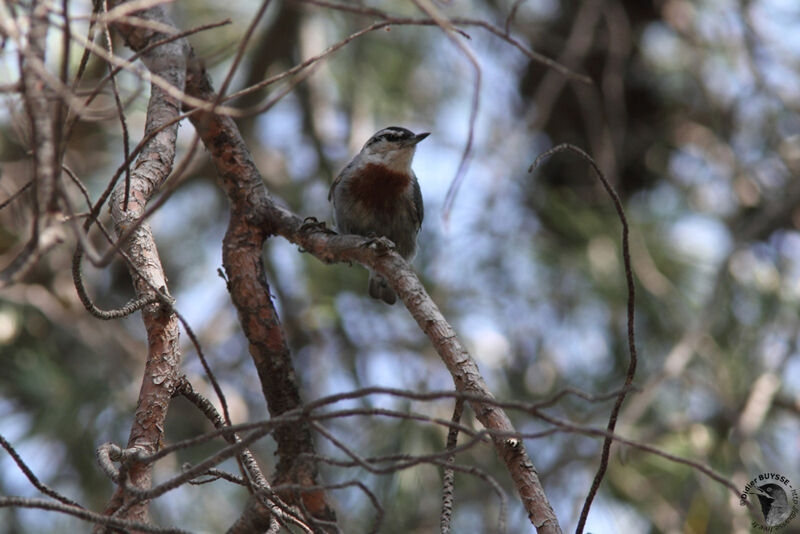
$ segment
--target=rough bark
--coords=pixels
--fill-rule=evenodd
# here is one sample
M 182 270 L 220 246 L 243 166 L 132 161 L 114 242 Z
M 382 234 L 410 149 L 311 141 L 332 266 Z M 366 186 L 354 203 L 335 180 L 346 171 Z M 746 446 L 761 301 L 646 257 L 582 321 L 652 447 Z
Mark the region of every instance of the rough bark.
M 180 382 L 179 322 L 176 315 L 157 304 L 144 307 L 142 315 L 148 339 L 148 352 L 137 405 L 127 447 L 139 449 L 148 454 L 156 453 L 162 438 L 169 402 Z M 172 169 L 175 154 L 177 123 L 163 129 L 153 137 L 137 158 L 131 177 L 128 202 L 125 207 L 125 182 L 119 182 L 111 196 L 111 211 L 117 236 L 123 235 L 143 214 L 148 202 L 161 187 Z M 155 242 L 147 224 L 141 224 L 121 247 L 133 263 L 129 267 L 137 296 L 153 295 L 156 289 L 166 288 L 166 281 Z M 152 71 L 160 75 L 178 89 L 183 90 L 186 68 L 184 43 L 174 42 L 147 53 L 142 58 Z M 175 118 L 180 112 L 180 103 L 156 85 L 152 85 L 146 120 L 145 135 L 158 129 Z M 134 498 L 119 487 L 105 510 L 106 514 L 113 514 L 125 506 L 124 518 L 144 522 L 148 520 L 148 502 L 144 501 L 128 506 Z M 128 466 L 127 474 L 130 484 L 139 489 L 149 489 L 152 479 L 152 463 L 133 463 Z M 164 38 L 163 34 L 119 23 L 116 28 L 126 40 L 133 42 Z M 160 7 L 155 7 L 139 14 L 148 18 L 159 18 L 164 15 Z

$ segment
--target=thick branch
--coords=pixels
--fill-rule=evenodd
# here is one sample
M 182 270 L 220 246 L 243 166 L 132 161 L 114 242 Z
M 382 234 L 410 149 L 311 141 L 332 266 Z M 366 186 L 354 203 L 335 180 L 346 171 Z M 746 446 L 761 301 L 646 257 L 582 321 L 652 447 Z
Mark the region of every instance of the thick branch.
M 275 415 L 297 408 L 301 404 L 298 385 L 283 331 L 271 299 L 261 259 L 262 244 L 268 236 L 260 224 L 248 219 L 247 191 L 255 180 L 261 180 L 253 165 L 251 173 L 230 174 L 227 169 L 236 159 L 239 148 L 235 142 L 238 132 L 230 118 L 217 123 L 208 119 L 208 113 L 198 112 L 192 118 L 196 128 L 214 157 L 222 183 L 232 201 L 231 220 L 223 245 L 223 262 L 228 275 L 231 295 L 240 317 L 271 413 Z M 278 429 L 277 435 L 279 462 L 274 482 L 279 485 L 288 482 L 317 487 L 316 463 L 301 454 L 314 452 L 311 434 L 307 424 Z M 165 55 L 161 46 L 143 56 L 143 61 L 153 71 L 157 71 L 185 96 L 182 101 L 194 102 L 200 99 L 211 104 L 219 102 L 208 81 L 203 77 L 196 79 L 191 91 L 183 92 L 183 84 L 176 81 L 186 67 L 185 58 L 189 57 L 191 47 L 182 38 L 168 45 L 168 50 L 181 49 L 175 56 L 183 63 L 169 61 L 170 55 Z M 116 23 L 116 27 L 125 38 L 127 45 L 137 52 L 146 49 L 159 35 L 151 29 Z M 302 506 L 317 518 L 328 519 L 335 517 L 321 489 L 302 493 Z M 139 17 L 155 21 L 162 25 L 173 26 L 160 8 L 136 13 Z M 155 142 L 161 136 L 174 136 L 175 125 L 154 137 Z M 178 111 L 178 99 L 170 99 L 170 112 Z M 131 192 L 131 203 L 137 203 L 137 190 Z M 164 162 L 151 153 L 155 166 Z M 189 63 L 196 67 L 198 62 L 192 58 Z M 175 148 L 169 148 L 170 162 Z M 140 162 L 146 157 L 143 152 Z
M 127 448 L 135 448 L 147 453 L 157 452 L 163 434 L 168 405 L 180 381 L 179 323 L 176 315 L 153 304 L 142 309 L 148 340 L 148 353 L 137 406 Z M 119 183 L 111 196 L 111 210 L 117 236 L 123 234 L 144 212 L 150 199 L 160 188 L 172 169 L 177 133 L 177 124 L 159 131 L 141 152 L 131 174 L 130 191 L 126 191 L 126 183 Z M 138 297 L 154 295 L 155 289 L 166 288 L 166 281 L 154 239 L 148 225 L 142 223 L 123 245 L 123 250 L 131 259 L 130 271 Z M 172 42 L 145 53 L 142 61 L 181 92 L 185 79 L 187 49 L 184 42 Z M 161 127 L 180 113 L 180 103 L 160 86 L 152 85 L 148 108 L 145 135 Z M 123 517 L 144 522 L 148 515 L 148 504 L 145 500 L 130 507 L 124 506 L 133 499 L 120 486 L 106 509 L 106 513 L 113 513 L 124 507 Z M 144 463 L 132 463 L 128 472 L 129 484 L 139 490 L 151 487 L 152 465 Z M 119 23 L 114 26 L 132 47 L 139 39 L 159 39 L 165 36 L 150 30 Z M 160 6 L 138 13 L 142 18 L 159 20 L 164 16 Z
M 284 331 L 272 302 L 261 256 L 264 241 L 273 233 L 258 215 L 263 212 L 261 199 L 268 197 L 263 181 L 247 149 L 236 125 L 230 117 L 201 112 L 192 115 L 191 120 L 212 156 L 221 183 L 231 202 L 231 217 L 223 244 L 223 263 L 228 277 L 230 294 L 238 312 L 271 414 L 276 416 L 301 406 L 299 389 Z M 314 452 L 311 430 L 307 423 L 278 428 L 274 434 L 278 445 L 277 453 L 279 460 L 274 480 L 275 485 L 293 483 L 305 486 L 316 486 L 318 477 L 316 463 L 307 455 Z M 315 490 L 301 494 L 303 506 L 315 517 L 328 520 L 335 517 L 322 490 Z M 204 72 L 191 73 L 187 83 L 187 94 L 213 102 L 216 96 Z M 290 502 L 297 501 L 287 495 L 285 499 Z

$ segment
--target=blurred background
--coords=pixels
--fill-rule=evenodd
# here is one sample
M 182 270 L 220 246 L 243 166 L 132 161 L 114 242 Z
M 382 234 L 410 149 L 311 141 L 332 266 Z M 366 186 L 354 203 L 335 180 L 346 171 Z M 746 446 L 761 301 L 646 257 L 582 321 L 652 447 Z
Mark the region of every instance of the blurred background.
M 581 84 L 543 66 L 480 27 L 462 26 L 481 69 L 480 102 L 469 165 L 447 221 L 441 209 L 467 140 L 476 71 L 437 27 L 395 26 L 359 37 L 334 54 L 272 110 L 238 121 L 269 190 L 297 214 L 332 221 L 327 195 L 331 180 L 376 130 L 393 124 L 431 133 L 414 158 L 427 212 L 414 265 L 431 295 L 469 348 L 496 397 L 534 403 L 569 385 L 597 395 L 621 387 L 627 366 L 626 299 L 619 222 L 610 200 L 584 161 L 565 151 L 528 173 L 535 156 L 559 143 L 572 142 L 592 155 L 622 198 L 630 223 L 632 264 L 637 288 L 638 393 L 627 399 L 617 429 L 621 434 L 708 465 L 741 487 L 761 472 L 778 472 L 800 483 L 800 319 L 800 4 L 792 0 L 586 0 L 455 0 L 435 4 L 446 15 L 485 20 L 503 30 L 512 11 L 511 37 L 593 79 L 594 85 Z M 74 239 L 50 252 L 24 281 L 0 293 L 0 430 L 44 481 L 93 509 L 102 509 L 113 488 L 95 466 L 94 449 L 103 441 L 126 442 L 146 350 L 141 318 L 101 323 L 86 313 L 77 298 L 69 269 Z M 422 391 L 452 389 L 452 378 L 402 305 L 387 306 L 366 296 L 367 272 L 358 266 L 325 265 L 281 238 L 270 239 L 264 250 L 269 282 L 289 339 L 304 400 L 373 385 Z M 231 405 L 234 423 L 267 418 L 264 399 L 223 280 L 218 276 L 228 205 L 206 153 L 193 154 L 187 181 L 150 221 L 177 305 L 196 332 Z M 750 521 L 730 490 L 685 466 L 615 444 L 608 473 L 588 518 L 587 533 L 750 532 Z M 231 88 L 241 89 L 302 62 L 376 19 L 301 2 L 274 0 L 251 41 Z M 385 477 L 354 469 L 324 467 L 326 482 L 360 479 L 374 491 L 387 512 L 382 533 L 425 533 L 438 531 L 441 469 L 422 465 Z M 526 443 L 564 530 L 573 530 L 599 460 L 601 440 L 571 434 L 556 434 Z M 104 92 L 70 138 L 65 160 L 97 198 L 125 156 L 111 91 Z M 189 37 L 219 88 L 258 3 L 202 1 L 170 4 L 169 10 L 181 30 L 231 17 L 235 23 Z M 220 532 L 232 524 L 245 502 L 244 490 L 220 482 L 180 488 L 155 502 L 153 520 L 201 532 Z M 442 428 L 408 421 L 356 418 L 326 422 L 326 427 L 364 456 L 440 452 L 446 440 Z M 5 93 L 0 114 L 0 202 L 24 185 L 30 176 L 25 116 L 18 97 Z M 489 532 L 496 525 L 500 502 L 481 479 L 457 473 L 453 532 Z M 483 444 L 456 458 L 494 475 L 509 497 L 508 533 L 533 530 L 493 449 Z M 122 305 L 133 295 L 127 269 L 119 261 L 103 271 L 84 265 L 90 292 L 104 308 Z M 87 525 L 43 511 L 1 509 L 0 532 L 72 532 Z M 22 198 L 0 212 L 0 264 L 5 267 L 28 238 L 29 203 Z M 376 512 L 357 489 L 332 492 L 343 532 L 367 532 Z M 149 88 L 132 74 L 118 75 L 133 145 L 141 138 Z M 581 425 L 604 427 L 612 405 L 565 397 L 550 412 Z M 167 442 L 193 436 L 210 428 L 188 403 L 178 398 L 170 407 Z M 416 402 L 376 395 L 357 404 L 414 411 L 449 419 L 452 401 Z M 0 452 L 0 494 L 37 496 L 8 455 Z M 217 447 L 209 445 L 160 461 L 155 476 L 162 480 Z M 184 368 L 196 388 L 212 396 L 193 348 L 184 334 Z M 0 80 L 18 80 L 17 56 L 8 42 L 0 51 Z M 421 16 L 411 2 L 361 2 L 402 16 Z M 107 73 L 107 65 L 93 57 L 81 86 L 90 88 Z M 526 414 L 511 414 L 518 431 L 537 432 L 548 427 Z M 265 438 L 255 449 L 265 473 L 272 472 L 273 442 Z M 49 66 L 57 73 L 62 36 L 54 28 L 49 35 Z M 259 92 L 232 102 L 241 108 L 257 105 L 273 93 Z M 195 133 L 187 122 L 179 131 L 182 156 Z M 90 2 L 74 1 L 72 15 L 90 14 Z M 74 74 L 82 49 L 73 45 L 70 69 Z M 73 31 L 86 35 L 86 18 L 73 22 Z M 342 455 L 318 438 L 320 453 Z M 115 40 L 113 49 L 127 58 L 124 42 Z M 465 423 L 479 427 L 467 409 Z M 800 532 L 798 519 L 785 532 Z

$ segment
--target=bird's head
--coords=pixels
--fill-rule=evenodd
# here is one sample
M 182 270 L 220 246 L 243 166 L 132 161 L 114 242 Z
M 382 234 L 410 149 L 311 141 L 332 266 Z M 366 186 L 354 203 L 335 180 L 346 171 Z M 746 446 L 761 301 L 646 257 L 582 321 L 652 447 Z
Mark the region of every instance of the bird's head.
M 409 171 L 415 150 L 417 144 L 428 136 L 428 132 L 416 134 L 405 128 L 394 126 L 390 126 L 375 133 L 364 145 L 360 154 L 365 163 L 372 163 L 381 164 L 394 171 L 403 172 Z

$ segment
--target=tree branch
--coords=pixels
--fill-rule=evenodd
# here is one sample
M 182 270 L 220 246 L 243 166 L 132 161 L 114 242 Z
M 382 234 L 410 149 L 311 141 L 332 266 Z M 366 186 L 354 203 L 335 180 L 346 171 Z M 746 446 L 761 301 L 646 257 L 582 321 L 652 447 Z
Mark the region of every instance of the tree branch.
M 268 196 L 261 177 L 233 120 L 229 117 L 200 111 L 189 117 L 212 156 L 222 186 L 231 202 L 231 218 L 223 243 L 223 265 L 227 273 L 229 290 L 244 330 L 270 412 L 274 416 L 302 406 L 299 389 L 284 331 L 272 302 L 261 256 L 264 241 L 273 233 L 258 215 L 259 211 L 252 203 Z M 318 475 L 316 463 L 301 454 L 314 452 L 311 430 L 306 422 L 292 427 L 282 427 L 276 430 L 278 463 L 273 483 L 279 485 L 290 482 L 315 487 Z M 302 505 L 316 518 L 326 520 L 336 517 L 322 489 L 301 494 Z M 187 81 L 187 93 L 210 102 L 216 101 L 217 97 L 204 71 L 191 73 Z M 287 502 L 297 502 L 291 495 L 283 495 Z
M 153 303 L 142 310 L 148 341 L 148 353 L 136 410 L 127 446 L 149 454 L 157 451 L 163 434 L 168 405 L 180 381 L 179 323 L 176 314 Z M 159 131 L 142 150 L 132 171 L 129 191 L 124 182 L 116 186 L 111 198 L 111 211 L 117 235 L 122 235 L 144 212 L 150 199 L 160 189 L 171 170 L 174 159 L 177 134 L 177 124 Z M 129 268 L 138 297 L 155 294 L 154 288 L 166 290 L 166 280 L 150 227 L 142 223 L 123 244 L 122 249 L 133 261 Z M 143 54 L 143 61 L 160 77 L 178 91 L 182 91 L 185 78 L 187 52 L 185 41 L 173 41 Z M 145 134 L 157 129 L 180 113 L 180 105 L 173 92 L 153 83 L 151 87 L 151 97 L 148 105 Z M 104 512 L 110 515 L 120 511 L 125 518 L 146 522 L 148 517 L 148 500 L 129 505 L 134 497 L 125 492 L 124 485 L 118 488 Z M 151 487 L 152 465 L 133 461 L 129 466 L 126 483 L 139 490 Z M 145 34 L 150 38 L 163 38 L 160 33 L 119 22 L 113 25 L 129 43 Z M 164 16 L 160 5 L 138 13 L 142 18 L 158 20 Z

